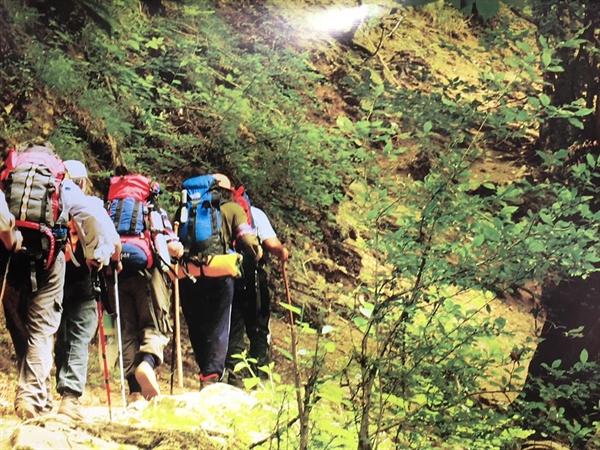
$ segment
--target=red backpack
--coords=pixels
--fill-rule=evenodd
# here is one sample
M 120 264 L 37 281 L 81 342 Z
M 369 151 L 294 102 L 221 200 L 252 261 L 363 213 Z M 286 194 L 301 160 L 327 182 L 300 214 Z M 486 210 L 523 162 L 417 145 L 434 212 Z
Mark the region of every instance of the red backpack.
M 246 213 L 248 223 L 249 223 L 254 230 L 255 227 L 254 220 L 251 211 L 251 205 L 249 197 L 246 191 L 244 186 L 239 186 L 234 192 L 234 201 L 238 203 L 243 208 Z
M 122 249 L 121 255 L 124 268 L 128 268 L 137 270 L 150 268 L 154 265 L 152 228 L 150 224 L 150 213 L 153 208 L 154 197 L 160 192 L 159 184 L 142 175 L 133 174 L 118 176 L 111 176 L 110 181 L 107 209 L 117 231 L 121 235 Z

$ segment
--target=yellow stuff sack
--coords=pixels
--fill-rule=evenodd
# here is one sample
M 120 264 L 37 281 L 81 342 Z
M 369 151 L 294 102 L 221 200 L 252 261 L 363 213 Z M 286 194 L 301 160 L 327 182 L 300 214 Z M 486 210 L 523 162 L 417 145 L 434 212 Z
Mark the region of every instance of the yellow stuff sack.
M 201 262 L 200 260 L 187 262 L 186 267 L 178 266 L 178 271 L 177 275 L 180 279 L 190 275 L 196 277 L 218 277 L 231 276 L 235 278 L 239 278 L 243 276 L 242 269 L 242 262 L 243 258 L 241 254 L 237 253 L 230 253 L 223 255 L 216 255 L 205 257 Z

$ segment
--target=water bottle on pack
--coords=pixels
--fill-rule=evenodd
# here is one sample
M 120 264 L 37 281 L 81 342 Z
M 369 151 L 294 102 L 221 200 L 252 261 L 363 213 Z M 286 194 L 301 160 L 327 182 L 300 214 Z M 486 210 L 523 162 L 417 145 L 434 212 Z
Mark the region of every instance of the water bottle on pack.
M 152 211 L 149 216 L 150 226 L 153 237 L 154 249 L 159 257 L 160 267 L 165 272 L 169 270 L 169 265 L 171 261 L 167 243 L 167 236 L 165 226 L 162 215 L 159 211 Z
M 188 199 L 188 193 L 186 189 L 181 190 L 181 201 L 180 222 L 184 223 L 188 221 L 188 216 L 189 214 L 187 205 Z

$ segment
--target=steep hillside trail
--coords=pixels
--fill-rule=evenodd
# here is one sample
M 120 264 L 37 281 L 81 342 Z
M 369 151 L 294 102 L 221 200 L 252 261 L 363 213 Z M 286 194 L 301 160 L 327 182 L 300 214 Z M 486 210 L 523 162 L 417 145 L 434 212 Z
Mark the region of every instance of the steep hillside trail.
M 502 61 L 511 51 L 504 48 L 484 49 L 479 39 L 457 15 L 444 22 L 434 14 L 417 14 L 407 11 L 385 16 L 391 32 L 379 46 L 377 29 L 360 28 L 351 41 L 344 43 L 339 34 L 307 26 L 313 14 L 323 12 L 323 8 L 282 8 L 277 11 L 255 8 L 242 11 L 232 2 L 221 2 L 223 12 L 239 30 L 248 29 L 255 19 L 268 26 L 252 28 L 251 33 L 263 33 L 262 39 L 273 44 L 308 52 L 315 69 L 327 79 L 314 93 L 327 112 L 312 119 L 326 127 L 334 126 L 338 117 L 358 118 L 360 99 L 346 92 L 339 81 L 361 67 L 361 59 L 372 58 L 377 60 L 384 78 L 402 89 L 430 91 L 426 75 L 436 80 L 448 80 L 459 77 L 476 82 L 482 70 L 508 70 Z M 377 256 L 358 247 L 353 238 L 339 239 L 338 230 L 324 229 L 325 241 L 304 247 L 301 258 L 291 260 L 290 275 L 293 301 L 300 305 L 326 304 L 331 315 L 326 320 L 338 329 L 333 338 L 337 347 L 326 363 L 332 371 L 345 364 L 352 355 L 354 345 L 353 326 L 347 319 L 336 314 L 337 302 L 342 296 L 340 292 L 350 293 L 361 281 L 360 276 L 371 269 Z M 112 441 L 144 448 L 172 448 L 177 441 L 172 431 L 163 432 L 163 439 L 145 440 L 143 423 L 136 423 L 137 411 L 133 410 L 130 416 L 124 414 L 117 368 L 111 372 L 111 398 L 115 421 L 110 422 L 102 371 L 97 356 L 98 350 L 96 341 L 91 345 L 88 387 L 82 401 L 86 417 L 83 424 L 50 425 L 53 421 L 45 422 L 35 429 L 33 434 L 54 428 L 75 440 L 75 429 L 82 430 L 81 440 L 91 439 L 84 431 L 89 428 L 110 430 L 123 436 Z M 532 287 L 535 297 L 524 291 L 514 297 L 493 300 L 490 305 L 493 316 L 506 318 L 510 338 L 502 345 L 511 366 L 527 367 L 528 360 L 519 358 L 523 349 L 531 350 L 543 324 L 543 316 L 533 313 L 540 309 L 538 291 Z M 26 427 L 38 425 L 20 423 L 13 411 L 14 392 L 16 385 L 16 361 L 8 334 L 3 332 L 0 337 L 0 447 L 17 431 L 24 436 L 33 430 Z M 493 149 L 473 167 L 473 176 L 500 184 L 523 177 L 529 170 L 519 156 L 520 149 L 511 149 L 511 154 Z M 293 383 L 293 368 L 285 354 L 289 352 L 289 326 L 286 309 L 275 307 L 272 324 L 275 371 L 282 376 L 283 382 Z M 184 347 L 184 388 L 174 387 L 174 397 L 190 395 L 191 401 L 208 402 L 208 398 L 198 397 L 197 369 L 184 329 L 182 334 Z M 420 169 L 419 148 L 409 148 L 397 162 L 380 161 L 398 180 Z M 349 200 L 338 206 L 336 213 L 339 228 L 353 222 L 358 207 Z M 158 369 L 159 382 L 165 399 L 170 400 L 170 345 L 166 354 L 166 363 Z M 230 392 L 227 386 L 219 387 L 213 397 L 224 405 Z M 275 269 L 275 298 L 281 302 L 286 299 Z M 490 395 L 489 401 L 510 402 L 516 393 L 505 396 Z M 300 349 L 311 344 L 307 337 L 301 335 Z M 123 417 L 128 425 L 121 429 L 117 423 Z M 0 320 L 0 330 L 6 330 L 3 314 Z M 187 439 L 186 431 L 179 431 L 180 439 Z M 318 291 L 323 286 L 332 286 L 336 289 Z M 142 430 L 139 435 L 131 430 L 137 427 Z

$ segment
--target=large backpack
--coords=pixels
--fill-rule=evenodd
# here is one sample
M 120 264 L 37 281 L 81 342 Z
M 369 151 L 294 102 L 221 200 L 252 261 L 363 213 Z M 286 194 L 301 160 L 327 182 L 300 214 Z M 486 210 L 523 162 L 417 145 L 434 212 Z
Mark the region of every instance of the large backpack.
M 246 213 L 247 222 L 251 226 L 254 231 L 256 231 L 256 224 L 253 217 L 251 209 L 251 204 L 249 196 L 244 186 L 239 186 L 234 192 L 234 200 L 243 208 Z M 249 270 L 254 271 L 256 264 L 252 259 L 248 258 L 244 258 L 244 272 L 248 273 Z
M 185 248 L 186 256 L 190 259 L 196 258 L 200 260 L 208 256 L 219 255 L 227 253 L 227 247 L 221 235 L 221 211 L 222 197 L 216 178 L 211 175 L 201 175 L 185 180 L 182 186 L 182 202 L 179 215 L 180 225 L 178 235 Z
M 107 199 L 107 209 L 117 231 L 121 235 L 122 248 L 121 255 L 124 268 L 136 270 L 153 268 L 154 262 L 154 248 L 152 228 L 150 217 L 153 212 L 157 194 L 161 191 L 159 185 L 145 176 L 136 174 L 111 176 Z
M 27 151 L 18 153 L 15 149 L 11 149 L 0 174 L 0 180 L 10 212 L 15 216 L 17 228 L 21 231 L 23 238 L 22 250 L 16 258 L 26 262 L 31 266 L 29 273 L 33 291 L 37 290 L 36 271 L 40 269 L 46 270 L 51 267 L 59 250 L 66 241 L 67 235 L 66 225 L 60 227 L 57 223 L 62 207 L 60 197 L 61 184 L 65 177 L 66 170 L 62 161 L 56 156 L 41 149 L 36 151 L 35 146 Z
M 218 277 L 231 276 L 237 279 L 243 275 L 242 266 L 242 255 L 235 252 L 230 252 L 221 232 L 221 207 L 224 203 L 217 179 L 211 175 L 200 175 L 184 181 L 182 188 L 181 204 L 178 215 L 180 224 L 178 233 L 180 240 L 184 245 L 185 251 L 183 262 L 177 275 L 181 278 L 185 276 L 193 280 L 197 277 Z

